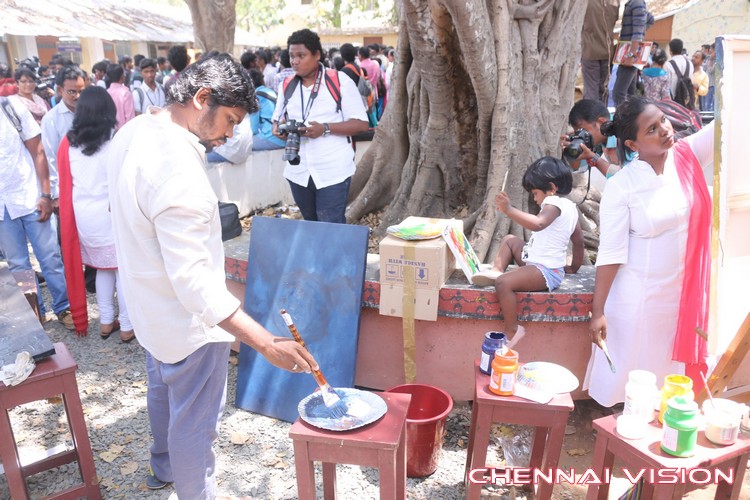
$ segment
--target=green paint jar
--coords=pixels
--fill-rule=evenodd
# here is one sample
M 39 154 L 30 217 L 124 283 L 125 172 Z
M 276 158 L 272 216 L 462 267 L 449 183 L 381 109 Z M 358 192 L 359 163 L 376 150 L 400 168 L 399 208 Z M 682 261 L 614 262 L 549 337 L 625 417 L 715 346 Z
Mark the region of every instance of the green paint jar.
M 683 396 L 675 396 L 668 400 L 667 409 L 664 415 L 663 437 L 661 443 L 661 449 L 668 454 L 680 457 L 689 457 L 694 455 L 697 441 L 699 417 L 698 405 L 691 398 Z

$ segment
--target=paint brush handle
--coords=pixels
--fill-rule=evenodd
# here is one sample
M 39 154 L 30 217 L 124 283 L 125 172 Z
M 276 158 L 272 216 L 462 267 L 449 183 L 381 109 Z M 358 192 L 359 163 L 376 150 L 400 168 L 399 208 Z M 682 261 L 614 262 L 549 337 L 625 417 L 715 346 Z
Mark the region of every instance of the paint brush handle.
M 301 337 L 297 329 L 292 320 L 291 316 L 287 313 L 285 309 L 281 309 L 280 313 L 291 334 L 293 335 L 295 341 L 307 350 L 308 350 L 305 343 Z M 316 381 L 321 388 L 328 385 L 328 383 L 321 371 L 312 369 L 312 373 Z

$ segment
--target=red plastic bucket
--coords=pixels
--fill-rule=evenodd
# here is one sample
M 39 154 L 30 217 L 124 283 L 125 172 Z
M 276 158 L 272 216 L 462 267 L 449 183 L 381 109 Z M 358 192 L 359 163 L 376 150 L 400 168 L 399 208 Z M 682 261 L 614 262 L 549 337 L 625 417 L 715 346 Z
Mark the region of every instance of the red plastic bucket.
M 392 388 L 385 392 L 410 394 L 412 396 L 407 415 L 407 476 L 415 478 L 428 476 L 436 471 L 444 439 L 447 417 L 453 407 L 453 402 L 449 394 L 443 390 L 433 386 L 418 384 L 404 384 Z

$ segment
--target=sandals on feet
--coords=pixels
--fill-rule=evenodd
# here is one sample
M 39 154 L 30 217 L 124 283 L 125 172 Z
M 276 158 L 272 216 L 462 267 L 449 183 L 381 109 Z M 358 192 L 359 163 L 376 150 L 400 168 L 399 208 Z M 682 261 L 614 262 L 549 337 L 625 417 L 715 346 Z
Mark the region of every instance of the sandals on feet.
M 123 343 L 129 343 L 134 340 L 136 336 L 133 330 L 129 330 L 131 331 L 121 331 L 120 334 L 120 341 Z
M 117 332 L 120 328 L 120 324 L 116 318 L 113 323 L 107 324 L 100 324 L 100 337 L 104 340 L 108 339 L 112 333 Z M 108 331 L 105 331 L 105 327 L 106 329 Z

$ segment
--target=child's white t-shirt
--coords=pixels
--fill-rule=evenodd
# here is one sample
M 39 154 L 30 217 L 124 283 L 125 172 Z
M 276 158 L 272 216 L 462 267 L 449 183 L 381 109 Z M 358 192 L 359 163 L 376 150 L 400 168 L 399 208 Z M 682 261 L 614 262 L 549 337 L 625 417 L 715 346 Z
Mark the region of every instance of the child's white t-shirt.
M 574 203 L 567 199 L 554 195 L 545 197 L 542 203 L 542 209 L 547 205 L 551 205 L 560 209 L 561 214 L 545 229 L 533 233 L 523 252 L 524 262 L 540 264 L 548 268 L 554 269 L 564 267 L 567 262 L 567 253 L 568 243 L 578 220 L 578 211 Z

